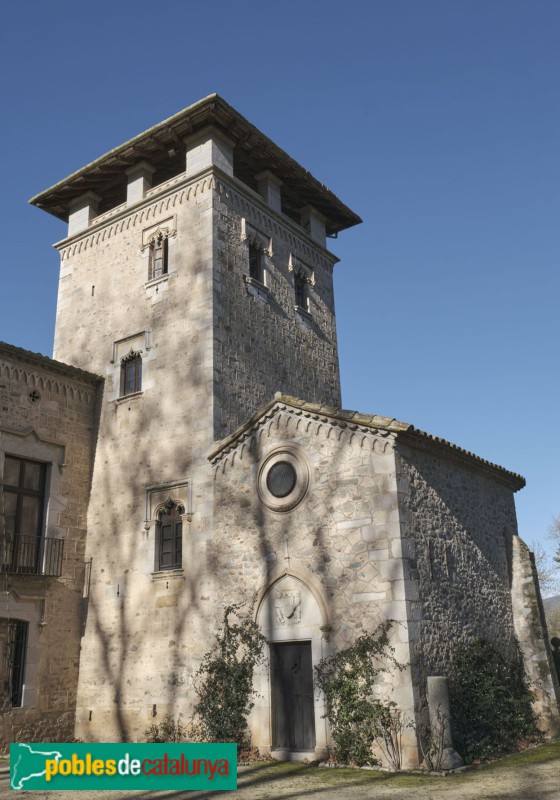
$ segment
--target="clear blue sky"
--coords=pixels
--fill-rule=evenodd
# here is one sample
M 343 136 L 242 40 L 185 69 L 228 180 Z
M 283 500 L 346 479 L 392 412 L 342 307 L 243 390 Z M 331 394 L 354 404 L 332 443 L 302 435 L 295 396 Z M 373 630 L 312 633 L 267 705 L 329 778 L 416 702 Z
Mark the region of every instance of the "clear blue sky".
M 330 244 L 342 261 L 335 272 L 344 407 L 401 418 L 527 476 L 528 487 L 516 496 L 521 534 L 528 541 L 544 539 L 553 514 L 560 514 L 558 413 L 560 170 L 559 155 L 560 5 L 557 1 L 443 0 L 224 2 L 102 0 L 92 3 L 24 1 L 3 6 L 1 38 L 3 124 L 0 189 L 4 230 L 0 306 L 0 339 L 51 355 L 59 260 L 49 245 L 65 236 L 65 224 L 26 204 L 29 198 L 99 155 L 211 92 L 216 91 L 340 196 L 365 222 Z

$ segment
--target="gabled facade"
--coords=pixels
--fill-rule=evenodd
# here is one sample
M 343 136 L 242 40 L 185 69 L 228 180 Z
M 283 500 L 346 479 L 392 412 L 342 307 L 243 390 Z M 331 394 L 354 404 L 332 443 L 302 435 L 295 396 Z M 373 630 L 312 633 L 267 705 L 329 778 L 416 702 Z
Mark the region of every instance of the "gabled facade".
M 557 690 L 550 675 L 548 648 L 541 625 L 529 551 L 518 537 L 513 494 L 525 484 L 523 478 L 397 420 L 308 403 L 292 397 L 277 396 L 209 455 L 215 470 L 215 504 L 213 554 L 224 596 L 240 601 L 259 589 L 258 619 L 270 644 L 273 668 L 261 671 L 258 692 L 260 700 L 252 717 L 254 742 L 275 751 L 275 683 L 287 676 L 274 673 L 275 651 L 295 644 L 304 649 L 310 641 L 312 664 L 352 643 L 362 631 L 373 631 L 384 619 L 394 620 L 393 643 L 396 658 L 408 668 L 390 672 L 379 686 L 382 697 L 394 700 L 407 718 L 420 724 L 429 706 L 428 676 L 446 676 L 455 652 L 475 637 L 483 637 L 505 656 L 514 657 L 517 636 L 526 655 L 527 670 L 536 694 L 536 707 L 544 727 L 557 731 Z M 328 744 L 320 696 L 296 706 L 307 719 L 293 722 L 295 731 L 307 730 L 318 752 Z M 277 500 L 268 485 L 277 464 L 292 463 L 298 478 L 291 492 Z M 410 729 L 403 735 L 403 755 L 408 766 L 418 762 L 416 735 Z
M 211 643 L 225 603 L 248 602 L 257 593 L 256 617 L 270 644 L 268 667 L 258 674 L 259 699 L 251 720 L 254 743 L 279 755 L 316 757 L 330 742 L 321 703 L 314 690 L 313 669 L 319 660 L 387 617 L 396 620 L 394 640 L 398 658 L 409 667 L 379 687 L 417 721 L 426 714 L 426 677 L 445 674 L 455 648 L 469 636 L 484 635 L 507 653 L 529 608 L 527 574 L 512 603 L 516 558 L 525 558 L 518 545 L 513 496 L 523 479 L 395 420 L 341 411 L 332 272 L 337 259 L 327 248 L 327 238 L 361 221 L 342 202 L 215 94 L 118 147 L 31 201 L 68 222 L 68 236 L 60 242 L 61 264 L 54 357 L 103 379 L 88 509 L 85 563 L 89 564 L 77 696 L 76 735 L 86 740 L 140 739 L 149 723 L 169 713 L 188 719 L 193 700 L 191 679 Z M 537 675 L 541 705 L 553 719 L 554 687 L 545 675 L 548 655 L 540 622 L 525 629 L 523 642 Z M 418 745 L 410 731 L 404 748 L 407 765 L 418 763 Z

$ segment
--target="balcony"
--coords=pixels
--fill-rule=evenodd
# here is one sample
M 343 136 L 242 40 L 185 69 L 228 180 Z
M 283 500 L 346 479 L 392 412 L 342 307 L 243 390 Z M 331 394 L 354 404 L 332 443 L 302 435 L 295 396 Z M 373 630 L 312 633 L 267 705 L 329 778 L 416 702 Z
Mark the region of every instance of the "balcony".
M 62 570 L 64 540 L 46 537 L 0 535 L 0 573 L 5 574 L 31 575 L 53 577 L 60 577 Z

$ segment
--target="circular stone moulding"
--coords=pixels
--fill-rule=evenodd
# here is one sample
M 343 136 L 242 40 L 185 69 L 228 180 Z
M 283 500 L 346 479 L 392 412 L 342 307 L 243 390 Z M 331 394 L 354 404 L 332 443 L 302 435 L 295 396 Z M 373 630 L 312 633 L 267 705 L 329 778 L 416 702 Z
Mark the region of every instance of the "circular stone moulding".
M 309 484 L 309 470 L 305 458 L 295 449 L 281 448 L 268 455 L 263 462 L 259 470 L 257 485 L 259 496 L 263 503 L 270 509 L 274 511 L 289 511 L 300 503 L 306 494 Z

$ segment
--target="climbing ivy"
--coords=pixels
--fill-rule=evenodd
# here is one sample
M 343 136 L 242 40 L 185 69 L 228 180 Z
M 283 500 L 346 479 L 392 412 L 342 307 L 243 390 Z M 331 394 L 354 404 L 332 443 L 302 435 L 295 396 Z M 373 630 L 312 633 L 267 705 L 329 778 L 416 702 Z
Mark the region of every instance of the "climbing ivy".
M 372 753 L 372 743 L 378 738 L 382 743 L 391 738 L 390 729 L 398 715 L 393 703 L 384 704 L 373 694 L 377 676 L 393 667 L 400 670 L 405 667 L 394 658 L 394 651 L 389 642 L 389 633 L 394 621 L 389 620 L 380 624 L 373 633 L 363 633 L 352 645 L 329 658 L 325 658 L 315 667 L 318 687 L 325 693 L 326 716 L 329 721 L 335 746 L 334 755 L 338 762 L 360 765 L 374 765 L 379 763 Z
M 199 740 L 213 742 L 236 742 L 241 749 L 249 746 L 249 736 L 247 726 L 247 717 L 253 705 L 253 675 L 256 665 L 264 660 L 264 647 L 266 640 L 252 618 L 253 606 L 243 615 L 239 614 L 241 607 L 236 604 L 225 607 L 222 625 L 216 636 L 215 646 L 205 656 L 195 676 L 195 689 L 199 699 L 194 707 L 193 732 Z M 233 622 L 231 617 L 236 617 L 237 621 Z

